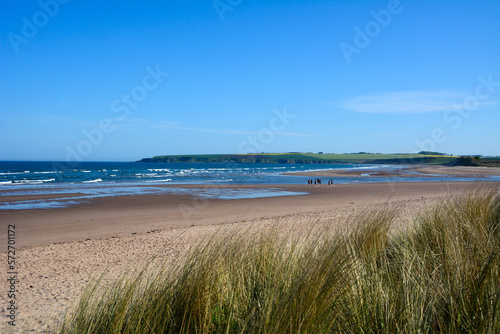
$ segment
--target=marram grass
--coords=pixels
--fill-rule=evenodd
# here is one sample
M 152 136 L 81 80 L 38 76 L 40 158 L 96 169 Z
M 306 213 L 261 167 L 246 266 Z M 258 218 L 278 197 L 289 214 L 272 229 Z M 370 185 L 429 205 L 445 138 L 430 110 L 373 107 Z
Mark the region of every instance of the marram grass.
M 332 229 L 313 230 L 305 236 L 292 230 L 283 234 L 277 229 L 258 232 L 228 230 L 195 247 L 184 260 L 157 270 L 145 270 L 137 275 L 125 275 L 111 287 L 103 288 L 97 283 L 86 291 L 75 311 L 62 322 L 56 330 L 61 333 L 375 333 L 500 333 L 500 199 L 497 189 L 446 197 L 434 207 L 416 217 L 412 226 L 394 232 L 390 227 L 397 210 L 387 207 L 366 212 L 354 219 L 349 230 L 341 233 Z

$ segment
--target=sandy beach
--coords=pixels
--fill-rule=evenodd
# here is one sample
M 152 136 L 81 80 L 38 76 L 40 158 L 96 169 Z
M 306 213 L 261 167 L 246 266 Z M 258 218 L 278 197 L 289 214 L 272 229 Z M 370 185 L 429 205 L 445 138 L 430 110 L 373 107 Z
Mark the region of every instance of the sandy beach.
M 418 176 L 429 177 L 439 177 L 441 178 L 446 176 L 463 177 L 473 177 L 478 178 L 492 176 L 500 176 L 500 168 L 496 167 L 477 167 L 459 166 L 451 167 L 439 165 L 434 166 L 430 165 L 415 165 L 413 166 L 405 166 L 401 169 L 381 170 L 380 169 L 374 170 L 369 169 L 363 170 L 338 169 L 313 172 L 307 172 L 287 173 L 287 175 L 299 175 L 319 177 L 344 177 L 348 176 L 365 177 L 414 177 Z
M 84 204 L 63 208 L 36 210 L 6 210 L 0 213 L 2 230 L 7 232 L 7 225 L 15 224 L 17 273 L 18 305 L 16 330 L 25 331 L 43 332 L 47 325 L 59 318 L 76 302 L 88 284 L 106 272 L 106 281 L 111 281 L 127 271 L 141 269 L 154 258 L 160 261 L 169 261 L 183 255 L 194 245 L 223 228 L 245 229 L 251 227 L 253 232 L 269 226 L 292 226 L 300 231 L 309 229 L 312 224 L 344 224 L 358 212 L 372 206 L 390 203 L 400 208 L 399 224 L 408 223 L 409 217 L 431 205 L 438 198 L 448 193 L 457 194 L 473 188 L 498 186 L 498 182 L 426 182 L 418 183 L 393 183 L 351 184 L 315 187 L 291 185 L 249 185 L 213 186 L 219 189 L 270 188 L 294 192 L 307 192 L 307 195 L 286 196 L 263 198 L 225 200 L 219 199 L 204 199 L 188 195 L 149 195 L 113 197 L 91 200 Z M 2 279 L 0 288 L 1 312 L 5 316 L 8 286 L 6 280 Z M 2 258 L 6 258 L 5 234 L 2 232 Z M 192 193 L 208 187 L 191 185 Z M 6 201 L 15 199 L 6 197 Z

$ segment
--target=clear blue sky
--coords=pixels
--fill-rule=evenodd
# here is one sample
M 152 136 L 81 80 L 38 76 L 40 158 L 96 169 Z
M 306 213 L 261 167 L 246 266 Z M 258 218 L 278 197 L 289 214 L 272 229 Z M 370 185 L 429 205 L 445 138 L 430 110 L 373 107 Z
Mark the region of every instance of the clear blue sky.
M 1 45 L 0 64 L 0 160 L 47 160 L 130 161 L 156 155 L 173 154 L 317 151 L 337 153 L 365 151 L 387 153 L 432 150 L 454 154 L 500 155 L 500 1 L 282 1 L 222 0 L 192 1 L 0 0 Z

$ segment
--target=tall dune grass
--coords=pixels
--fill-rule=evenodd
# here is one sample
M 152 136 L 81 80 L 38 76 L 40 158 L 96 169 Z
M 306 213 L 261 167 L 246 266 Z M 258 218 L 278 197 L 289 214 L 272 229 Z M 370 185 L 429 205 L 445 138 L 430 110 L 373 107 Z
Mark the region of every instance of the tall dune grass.
M 349 230 L 341 234 L 332 229 L 312 230 L 305 235 L 291 231 L 283 234 L 277 229 L 250 236 L 246 233 L 230 230 L 195 247 L 188 257 L 177 264 L 135 275 L 126 275 L 114 285 L 103 290 L 98 284 L 89 288 L 72 315 L 64 320 L 58 329 L 59 333 L 390 333 L 398 332 L 413 333 L 500 333 L 500 198 L 496 189 L 445 198 L 434 207 L 416 217 L 413 224 L 397 231 L 389 229 L 398 211 L 387 206 L 367 212 L 354 219 Z

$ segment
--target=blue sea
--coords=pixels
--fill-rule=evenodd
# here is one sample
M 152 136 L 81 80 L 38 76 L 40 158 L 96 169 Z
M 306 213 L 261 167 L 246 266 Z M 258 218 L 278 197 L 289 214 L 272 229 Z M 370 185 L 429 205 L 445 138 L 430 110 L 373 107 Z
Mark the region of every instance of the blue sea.
M 200 163 L 151 163 L 129 162 L 83 162 L 76 164 L 68 164 L 64 162 L 18 162 L 0 161 L 0 210 L 11 209 L 18 210 L 63 207 L 80 203 L 89 199 L 103 197 L 128 195 L 173 193 L 184 194 L 195 191 L 197 196 L 212 198 L 231 199 L 304 194 L 283 191 L 272 187 L 273 185 L 294 184 L 306 184 L 310 177 L 298 175 L 282 175 L 286 173 L 340 169 L 364 169 L 368 175 L 372 169 L 398 169 L 406 166 L 388 165 L 367 165 L 343 164 L 321 165 L 268 164 Z M 335 183 L 393 182 L 454 181 L 476 180 L 472 178 L 444 177 L 440 178 L 417 175 L 410 178 L 395 177 L 378 178 L 350 177 L 335 178 Z M 256 184 L 268 185 L 268 187 L 253 190 L 245 189 L 220 190 L 216 189 L 193 190 L 181 186 L 189 185 L 225 184 L 243 185 Z M 2 200 L 2 196 L 15 196 L 17 195 L 58 195 L 57 199 L 20 200 L 7 202 Z M 80 194 L 81 196 L 64 198 L 64 194 Z M 498 177 L 491 179 L 500 180 Z

